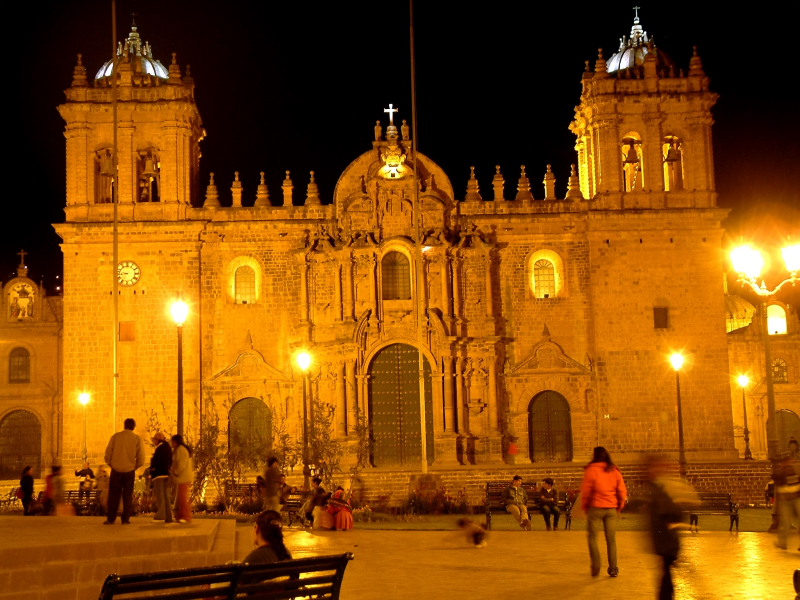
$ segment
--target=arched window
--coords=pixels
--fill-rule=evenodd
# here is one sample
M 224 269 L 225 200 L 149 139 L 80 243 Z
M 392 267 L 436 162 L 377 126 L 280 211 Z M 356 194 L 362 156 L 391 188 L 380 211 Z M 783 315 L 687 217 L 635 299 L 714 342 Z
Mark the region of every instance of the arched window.
M 384 256 L 381 262 L 382 290 L 382 298 L 385 300 L 406 300 L 411 298 L 410 264 L 408 258 L 400 252 L 395 251 L 391 251 Z
M 32 466 L 34 477 L 41 477 L 41 444 L 42 436 L 41 425 L 36 415 L 26 410 L 14 410 L 6 415 L 0 422 L 0 479 L 7 480 L 19 478 L 23 468 L 28 465 Z
M 234 275 L 235 281 L 235 304 L 250 304 L 256 301 L 256 275 L 254 269 L 249 266 L 242 266 L 237 268 Z
M 789 383 L 788 370 L 786 361 L 780 358 L 772 359 L 772 373 L 773 383 Z
M 778 335 L 787 334 L 787 327 L 786 312 L 784 308 L 777 304 L 772 304 L 767 307 L 767 311 L 768 331 L 769 335 Z
M 664 187 L 665 191 L 678 191 L 684 189 L 683 163 L 683 146 L 680 141 L 676 136 L 665 136 L 662 145 L 662 150 L 664 173 Z
M 534 290 L 536 298 L 546 298 L 555 297 L 556 293 L 555 282 L 555 269 L 553 264 L 549 261 L 545 259 L 539 259 L 534 264 L 534 276 L 535 288 Z
M 13 349 L 10 354 L 9 361 L 9 383 L 30 383 L 30 354 L 26 348 L 19 347 Z
M 623 191 L 643 191 L 643 176 L 641 144 L 641 140 L 632 134 L 622 139 L 621 154 L 624 180 L 623 181 Z
M 542 299 L 560 297 L 564 295 L 563 276 L 564 267 L 561 257 L 554 250 L 540 250 L 535 252 L 528 257 L 528 275 L 530 279 L 530 288 L 535 298 Z

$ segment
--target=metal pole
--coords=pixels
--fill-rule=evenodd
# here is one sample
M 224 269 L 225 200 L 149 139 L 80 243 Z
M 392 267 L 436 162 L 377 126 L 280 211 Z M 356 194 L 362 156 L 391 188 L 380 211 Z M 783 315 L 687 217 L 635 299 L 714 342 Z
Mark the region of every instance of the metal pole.
M 764 338 L 763 342 L 764 346 L 767 398 L 767 433 L 768 459 L 772 461 L 776 460 L 779 443 L 777 432 L 776 411 L 775 398 L 770 344 L 769 335 L 767 309 L 767 303 L 765 299 L 761 304 L 762 330 Z
M 310 490 L 310 482 L 309 480 L 310 472 L 308 460 L 308 410 L 307 397 L 308 375 L 305 371 L 304 373 L 303 380 L 303 462 L 304 490 Z
M 744 425 L 744 439 L 745 443 L 744 460 L 753 460 L 753 458 L 750 447 L 749 442 L 750 438 L 749 437 L 750 432 L 748 428 L 748 423 L 746 403 L 746 398 L 745 387 L 742 387 L 742 401 L 743 405 Z
M 177 389 L 178 393 L 177 412 L 177 428 L 178 434 L 183 435 L 184 427 L 184 420 L 183 416 L 184 410 L 183 403 L 184 399 L 183 380 L 182 349 L 182 325 L 177 325 L 178 341 L 178 376 Z
M 86 463 L 88 459 L 87 438 L 87 406 L 88 405 L 84 404 L 84 435 L 83 458 L 83 462 Z
M 676 384 L 677 400 L 678 422 L 679 444 L 679 471 L 681 476 L 685 478 L 686 472 L 686 459 L 684 441 L 684 437 L 682 411 L 682 406 L 680 388 L 680 372 L 676 369 Z
M 118 347 L 119 333 L 119 285 L 117 272 L 119 261 L 119 189 L 118 130 L 118 78 L 119 60 L 117 56 L 116 11 L 116 1 L 112 0 L 112 103 L 113 125 L 113 147 L 112 152 L 113 170 L 112 185 L 111 189 L 113 210 L 112 249 L 113 310 L 114 314 L 113 343 L 112 355 L 113 365 L 112 390 L 112 431 L 116 430 L 117 425 L 119 374 L 119 352 Z

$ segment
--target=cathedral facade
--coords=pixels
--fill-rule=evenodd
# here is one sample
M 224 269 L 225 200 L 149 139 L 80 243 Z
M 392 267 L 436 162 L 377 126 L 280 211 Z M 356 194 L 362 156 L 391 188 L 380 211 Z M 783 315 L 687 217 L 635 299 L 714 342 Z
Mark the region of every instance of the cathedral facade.
M 555 175 L 549 167 L 535 186 L 525 167 L 512 175 L 495 171 L 491 190 L 481 190 L 473 171 L 462 196 L 434 159 L 416 151 L 411 126 L 390 106 L 374 128 L 374 140 L 341 174 L 331 198 L 320 198 L 312 172 L 295 186 L 295 174 L 249 191 L 234 177 L 230 204 L 221 202 L 215 178 L 201 187 L 198 177 L 203 128 L 192 79 L 174 60 L 164 68 L 134 28 L 116 55 L 91 80 L 80 57 L 60 112 L 66 124 L 67 182 L 66 221 L 55 225 L 64 252 L 64 456 L 78 451 L 83 431 L 79 393 L 92 393 L 88 414 L 91 453 L 97 456 L 125 417 L 134 417 L 143 429 L 154 420 L 175 429 L 178 340 L 168 304 L 178 297 L 190 304 L 189 318 L 179 329 L 186 435 L 214 416 L 231 446 L 253 438 L 272 443 L 278 430 L 300 440 L 311 397 L 329 413 L 335 437 L 352 446 L 359 421 L 367 425 L 372 467 L 415 470 L 452 465 L 585 461 L 593 446 L 603 444 L 622 460 L 650 451 L 677 453 L 679 438 L 676 376 L 666 357 L 681 350 L 688 360 L 680 384 L 683 438 L 689 462 L 736 458 L 721 273 L 725 272 L 721 222 L 728 212 L 716 206 L 710 112 L 717 98 L 696 54 L 685 72 L 651 44 L 637 23 L 618 53 L 607 61 L 602 55 L 582 75 L 583 90 L 570 127 L 576 137 L 576 158 L 565 197 L 555 195 Z M 312 367 L 304 375 L 294 360 L 300 350 L 313 354 Z

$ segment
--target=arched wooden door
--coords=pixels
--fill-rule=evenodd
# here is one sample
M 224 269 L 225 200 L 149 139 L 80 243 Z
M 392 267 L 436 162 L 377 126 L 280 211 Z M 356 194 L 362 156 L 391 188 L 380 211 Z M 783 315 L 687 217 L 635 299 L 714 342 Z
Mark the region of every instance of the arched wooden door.
M 248 397 L 237 402 L 232 408 L 229 415 L 229 455 L 248 467 L 257 467 L 266 462 L 272 447 L 272 412 L 260 398 Z
M 23 468 L 29 465 L 33 467 L 33 477 L 42 477 L 41 468 L 41 425 L 35 414 L 25 410 L 15 410 L 6 415 L 0 423 L 0 479 L 19 480 Z
M 535 395 L 529 406 L 529 443 L 530 459 L 534 462 L 564 462 L 571 461 L 573 457 L 570 407 L 566 399 L 556 392 L 548 390 Z
M 417 348 L 404 344 L 391 344 L 377 353 L 369 368 L 369 406 L 370 432 L 372 440 L 372 464 L 377 467 L 418 467 L 421 463 L 422 454 L 421 445 L 419 365 L 419 354 Z M 432 406 L 431 369 L 428 360 L 423 360 L 423 370 L 425 383 L 426 453 L 428 464 L 432 464 L 434 457 L 433 413 Z

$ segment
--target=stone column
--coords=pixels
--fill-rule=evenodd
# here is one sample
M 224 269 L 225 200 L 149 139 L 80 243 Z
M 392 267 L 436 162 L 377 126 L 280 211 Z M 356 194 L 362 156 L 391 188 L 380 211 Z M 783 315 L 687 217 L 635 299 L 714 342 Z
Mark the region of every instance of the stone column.
M 444 364 L 443 372 L 444 380 L 443 384 L 444 396 L 444 410 L 445 420 L 444 427 L 446 432 L 453 433 L 457 432 L 454 406 L 452 357 L 446 355 L 443 360 Z

